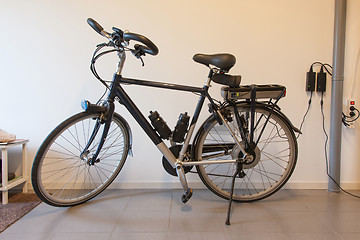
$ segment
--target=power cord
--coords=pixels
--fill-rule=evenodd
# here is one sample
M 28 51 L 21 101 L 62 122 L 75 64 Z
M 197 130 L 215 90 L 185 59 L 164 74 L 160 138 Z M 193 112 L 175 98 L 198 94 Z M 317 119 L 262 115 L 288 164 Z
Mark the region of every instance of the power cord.
M 360 196 L 353 194 L 343 189 L 330 174 L 329 171 L 327 152 L 328 135 L 325 128 L 325 118 L 323 108 L 323 92 L 321 95 L 321 99 L 320 103 L 321 107 L 321 112 L 323 120 L 322 123 L 323 132 L 324 132 L 326 138 L 325 141 L 325 148 L 324 146 L 325 151 L 326 169 L 327 176 L 338 186 L 340 190 L 349 195 L 358 198 L 360 198 Z
M 312 95 L 315 90 L 315 85 L 317 92 L 321 93 L 321 102 L 320 100 L 322 119 L 323 117 L 322 123 L 322 127 L 326 138 L 325 140 L 325 144 L 324 148 L 326 165 L 326 173 L 329 178 L 338 186 L 340 190 L 349 195 L 360 199 L 360 196 L 351 193 L 343 189 L 329 173 L 329 166 L 327 154 L 327 146 L 329 138 L 325 128 L 325 117 L 323 109 L 323 97 L 326 90 L 326 72 L 332 77 L 332 67 L 330 64 L 318 62 L 314 62 L 310 67 L 308 74 L 307 72 L 306 85 L 306 91 L 311 93 L 309 98 L 308 107 L 304 115 L 302 122 L 300 126 L 300 130 L 301 130 L 306 117 L 309 111 L 312 99 Z M 342 113 L 342 121 L 344 125 L 348 127 L 351 123 L 355 121 L 360 117 L 360 111 L 353 106 L 350 106 L 350 117 Z M 317 65 L 321 66 L 320 72 L 316 73 L 314 72 L 313 67 Z M 297 138 L 301 135 L 299 134 Z
M 342 122 L 346 127 L 350 127 L 351 123 L 356 121 L 360 116 L 360 113 L 358 109 L 357 109 L 353 106 L 351 106 L 350 109 L 350 116 L 347 116 L 343 111 L 342 114 Z M 313 70 L 313 66 L 318 65 L 322 66 L 321 67 L 321 69 L 319 73 L 317 74 L 323 74 L 323 72 L 324 68 L 326 72 L 331 76 L 332 76 L 332 67 L 330 64 L 318 62 L 314 62 L 310 67 L 310 71 L 312 74 Z M 319 79 L 318 80 L 319 82 Z
M 350 111 L 351 111 L 349 116 L 348 116 L 343 113 L 342 114 L 342 122 L 346 127 L 350 127 L 351 123 L 356 121 L 360 116 L 360 113 L 358 109 L 353 106 L 350 107 Z M 357 116 L 356 118 L 356 114 L 357 112 Z
M 332 76 L 332 66 L 330 64 L 324 63 L 326 64 L 319 62 L 314 62 L 310 67 L 311 72 L 313 68 L 313 66 L 318 65 L 319 65 L 324 69 L 325 69 L 326 72 L 331 76 Z M 327 68 L 329 67 L 331 70 L 331 71 Z
M 308 101 L 308 106 L 306 111 L 303 117 L 302 121 L 300 125 L 300 129 L 299 127 L 300 132 L 301 132 L 303 125 L 305 121 L 305 119 L 310 109 L 311 103 L 312 101 L 313 91 L 311 91 L 309 100 Z M 295 138 L 298 139 L 301 134 L 299 133 L 297 137 Z

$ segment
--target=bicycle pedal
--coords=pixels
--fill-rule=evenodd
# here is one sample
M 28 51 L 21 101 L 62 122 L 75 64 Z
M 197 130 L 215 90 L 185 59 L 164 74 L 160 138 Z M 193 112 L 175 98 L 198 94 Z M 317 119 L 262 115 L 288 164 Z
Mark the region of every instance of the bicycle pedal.
M 246 174 L 242 169 L 238 174 L 239 178 L 243 178 L 247 175 Z
M 183 196 L 182 194 L 181 200 L 184 204 L 185 203 L 192 197 L 193 191 L 190 187 L 186 192 L 184 192 Z

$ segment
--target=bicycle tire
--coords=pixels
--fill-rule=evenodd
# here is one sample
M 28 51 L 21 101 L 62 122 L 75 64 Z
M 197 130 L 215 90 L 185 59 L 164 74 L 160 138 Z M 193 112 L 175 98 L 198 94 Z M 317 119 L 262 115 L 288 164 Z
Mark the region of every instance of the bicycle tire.
M 104 144 L 98 156 L 99 162 L 95 162 L 94 165 L 88 164 L 80 155 L 85 147 L 94 127 L 95 123 L 102 113 L 94 113 L 81 112 L 69 118 L 60 124 L 49 134 L 40 147 L 35 157 L 32 169 L 32 182 L 34 190 L 38 197 L 44 202 L 50 205 L 60 207 L 65 207 L 74 206 L 85 202 L 95 197 L 110 185 L 119 173 L 125 163 L 128 153 L 130 145 L 130 132 L 124 119 L 119 115 L 114 113 L 111 121 L 110 128 Z M 102 130 L 105 124 L 102 124 L 93 142 L 90 146 L 87 156 L 90 157 L 96 150 L 102 134 Z
M 240 202 L 247 202 L 256 201 L 268 197 L 278 191 L 288 180 L 294 170 L 297 160 L 297 153 L 298 151 L 296 138 L 289 122 L 276 111 L 271 111 L 268 107 L 258 105 L 255 109 L 255 121 L 257 128 L 254 129 L 255 141 L 260 133 L 260 129 L 264 125 L 266 118 L 260 116 L 270 116 L 261 138 L 255 150 L 256 156 L 255 160 L 251 163 L 243 165 L 243 175 L 237 175 L 233 197 L 233 201 Z M 235 159 L 241 154 L 239 149 L 224 124 L 220 125 L 214 117 L 210 116 L 204 123 L 199 130 L 198 137 L 195 144 L 195 150 L 194 155 L 196 161 Z M 220 197 L 226 199 L 230 199 L 230 193 L 232 177 L 236 169 L 236 163 L 227 163 L 225 164 L 218 164 L 198 165 L 197 168 L 198 175 L 207 188 Z M 228 123 L 238 139 L 242 141 L 233 112 L 233 107 L 227 107 L 231 114 L 231 119 Z M 250 106 L 244 102 L 237 105 L 239 114 L 245 116 L 250 116 Z M 213 153 L 209 146 L 216 146 L 219 148 L 213 148 Z

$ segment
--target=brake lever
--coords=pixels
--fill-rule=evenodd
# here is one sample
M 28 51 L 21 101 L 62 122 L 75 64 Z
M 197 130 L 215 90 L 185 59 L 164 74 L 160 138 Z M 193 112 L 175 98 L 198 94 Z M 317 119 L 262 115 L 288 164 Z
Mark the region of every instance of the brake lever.
M 112 30 L 117 33 L 122 37 L 123 37 L 123 33 L 124 33 L 122 30 L 115 27 L 112 27 Z
M 108 43 L 103 43 L 96 45 L 96 47 L 99 47 L 108 46 Z
M 139 57 L 140 61 L 141 59 L 142 67 L 144 66 L 144 62 L 141 56 Z
M 144 66 L 144 62 L 142 58 L 142 56 L 145 56 L 145 53 L 140 49 L 130 49 L 131 52 L 136 58 L 141 60 L 142 66 Z

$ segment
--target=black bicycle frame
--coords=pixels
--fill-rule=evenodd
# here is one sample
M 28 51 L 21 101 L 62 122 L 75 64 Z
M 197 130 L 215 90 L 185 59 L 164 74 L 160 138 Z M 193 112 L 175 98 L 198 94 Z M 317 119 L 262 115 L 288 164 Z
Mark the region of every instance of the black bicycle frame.
M 208 92 L 209 84 L 205 84 L 203 88 L 194 87 L 174 84 L 157 82 L 145 80 L 132 79 L 128 78 L 123 78 L 121 75 L 115 74 L 113 80 L 112 84 L 110 88 L 110 93 L 108 99 L 111 101 L 118 97 L 120 102 L 130 113 L 142 128 L 152 141 L 156 145 L 166 158 L 174 168 L 176 163 L 176 158 L 164 143 L 158 134 L 127 94 L 120 84 L 129 84 L 145 86 L 159 88 L 169 89 L 195 93 L 199 93 L 200 97 L 193 116 L 189 128 L 188 135 L 192 135 L 194 129 L 204 103 L 205 98 L 209 99 L 210 102 L 213 106 L 214 104 Z M 185 154 L 191 137 L 187 137 L 180 153 L 179 157 L 180 161 Z

